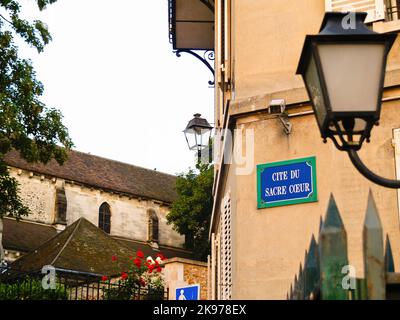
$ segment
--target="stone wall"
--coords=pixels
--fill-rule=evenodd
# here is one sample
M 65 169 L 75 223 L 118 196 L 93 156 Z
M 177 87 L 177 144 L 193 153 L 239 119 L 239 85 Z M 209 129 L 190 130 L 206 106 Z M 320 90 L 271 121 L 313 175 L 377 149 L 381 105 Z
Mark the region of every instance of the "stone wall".
M 55 191 L 56 179 L 49 179 L 42 175 L 35 174 L 16 168 L 11 168 L 10 172 L 11 176 L 15 177 L 19 183 L 20 193 L 19 193 L 23 201 L 31 210 L 31 214 L 25 219 L 42 223 L 50 224 L 54 223 L 55 215 L 54 217 L 55 209 Z
M 189 264 L 184 264 L 184 278 L 188 285 L 199 284 L 200 284 L 200 296 L 201 300 L 206 300 L 207 298 L 207 265 Z
M 24 219 L 49 224 L 55 224 L 55 204 L 56 188 L 64 188 L 67 200 L 67 225 L 70 225 L 82 216 L 97 226 L 99 209 L 102 203 L 106 202 L 110 205 L 111 211 L 111 235 L 131 239 L 143 241 L 147 241 L 148 237 L 147 218 L 147 210 L 154 209 L 159 220 L 159 244 L 175 247 L 183 247 L 185 238 L 173 230 L 171 225 L 167 225 L 166 215 L 169 211 L 168 204 L 160 202 L 156 200 L 146 200 L 135 198 L 120 194 L 108 192 L 103 190 L 77 184 L 71 181 L 65 181 L 59 178 L 45 176 L 16 168 L 10 168 L 10 174 L 17 179 L 20 184 L 20 194 L 25 204 L 30 208 L 32 212 L 29 216 Z

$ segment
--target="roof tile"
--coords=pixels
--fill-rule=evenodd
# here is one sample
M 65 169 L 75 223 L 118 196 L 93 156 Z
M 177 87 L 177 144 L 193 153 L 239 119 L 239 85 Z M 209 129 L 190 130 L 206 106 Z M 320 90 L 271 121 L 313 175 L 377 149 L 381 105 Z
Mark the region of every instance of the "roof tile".
M 68 151 L 68 159 L 61 167 L 54 159 L 45 165 L 38 163 L 29 163 L 20 157 L 18 151 L 10 151 L 4 158 L 8 165 L 22 169 L 64 179 L 107 190 L 124 193 L 134 196 L 152 199 L 170 203 L 176 199 L 177 195 L 175 187 L 176 181 L 176 176 L 120 162 L 76 151 Z

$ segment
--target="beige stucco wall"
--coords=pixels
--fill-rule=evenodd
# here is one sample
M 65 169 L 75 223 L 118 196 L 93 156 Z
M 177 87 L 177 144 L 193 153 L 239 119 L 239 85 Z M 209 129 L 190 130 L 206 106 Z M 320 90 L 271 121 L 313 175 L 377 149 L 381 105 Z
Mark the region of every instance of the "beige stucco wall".
M 49 224 L 55 223 L 55 201 L 56 187 L 64 185 L 67 201 L 67 225 L 71 224 L 81 217 L 85 218 L 97 226 L 98 222 L 98 214 L 100 205 L 105 201 L 111 206 L 111 235 L 136 240 L 147 241 L 148 237 L 147 218 L 147 209 L 154 209 L 159 219 L 159 236 L 160 244 L 176 247 L 183 247 L 184 243 L 184 237 L 175 232 L 170 225 L 167 225 L 166 215 L 168 214 L 169 210 L 168 206 L 152 200 L 141 200 L 123 195 L 114 194 L 98 189 L 66 182 L 62 179 L 51 177 L 46 177 L 15 168 L 11 168 L 11 175 L 17 178 L 20 185 L 21 196 L 25 204 L 30 208 L 32 213 L 24 219 Z
M 241 99 L 261 94 L 287 90 L 304 86 L 300 76 L 295 75 L 304 41 L 305 35 L 318 33 L 325 10 L 325 0 L 319 0 L 260 0 L 233 0 L 232 4 L 234 7 L 232 19 L 233 46 L 232 69 L 234 73 L 235 99 Z M 398 40 L 390 55 L 388 70 L 400 67 L 400 53 L 399 46 L 400 40 Z M 381 27 L 375 30 L 385 30 Z
M 318 237 L 320 217 L 325 215 L 330 193 L 334 194 L 347 232 L 350 264 L 356 266 L 357 276 L 363 276 L 362 231 L 367 203 L 368 189 L 372 188 L 385 232 L 389 234 L 393 250 L 396 269 L 400 268 L 400 233 L 396 191 L 374 185 L 361 176 L 352 165 L 346 154 L 337 150 L 330 141 L 326 144 L 322 143 L 313 115 L 290 119 L 295 129 L 289 137 L 284 134 L 281 126 L 276 119 L 257 121 L 247 124 L 245 128 L 254 129 L 255 135 L 255 165 L 309 156 L 317 156 L 317 178 L 319 201 L 315 203 L 304 204 L 264 209 L 257 209 L 256 192 L 256 170 L 249 176 L 237 176 L 237 185 L 240 190 L 235 199 L 237 204 L 234 246 L 236 253 L 234 279 L 234 297 L 238 298 L 255 299 L 259 298 L 284 299 L 308 247 L 312 234 Z M 400 128 L 400 101 L 385 104 L 382 115 L 382 125 L 374 129 L 372 143 L 364 147 L 360 155 L 368 166 L 382 176 L 395 178 L 394 163 L 394 150 L 392 146 L 392 128 Z M 248 277 L 250 269 L 252 276 Z

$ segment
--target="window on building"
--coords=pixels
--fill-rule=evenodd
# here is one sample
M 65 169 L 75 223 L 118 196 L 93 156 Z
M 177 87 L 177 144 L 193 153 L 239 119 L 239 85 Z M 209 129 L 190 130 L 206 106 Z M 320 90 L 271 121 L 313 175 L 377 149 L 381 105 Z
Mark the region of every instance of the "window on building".
M 103 230 L 105 232 L 109 234 L 110 234 L 111 224 L 111 212 L 109 204 L 105 202 L 105 203 L 102 204 L 99 209 L 99 228 Z
M 159 221 L 156 213 L 154 210 L 150 209 L 148 212 L 148 240 L 152 242 L 158 242 L 159 240 Z
M 386 4 L 385 2 L 386 8 L 387 20 L 390 21 L 396 20 L 400 20 L 400 0 L 386 0 Z
M 57 188 L 56 193 L 56 204 L 55 208 L 56 212 L 56 217 L 55 222 L 58 224 L 62 224 L 66 225 L 67 223 L 66 217 L 67 209 L 67 200 L 65 190 L 64 188 Z

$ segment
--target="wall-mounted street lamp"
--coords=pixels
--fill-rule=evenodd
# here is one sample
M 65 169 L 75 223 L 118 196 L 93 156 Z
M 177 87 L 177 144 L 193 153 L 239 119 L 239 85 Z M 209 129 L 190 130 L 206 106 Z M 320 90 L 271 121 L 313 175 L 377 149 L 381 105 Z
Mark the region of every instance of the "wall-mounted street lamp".
M 330 137 L 339 150 L 347 151 L 352 162 L 359 171 L 368 179 L 380 185 L 391 188 L 400 188 L 400 181 L 383 178 L 370 171 L 362 162 L 357 153 L 361 148 L 364 141 L 369 142 L 371 131 L 374 125 L 377 125 L 380 118 L 382 95 L 388 54 L 397 36 L 396 34 L 379 34 L 370 30 L 364 23 L 367 13 L 336 13 L 330 12 L 325 15 L 319 34 L 306 37 L 297 72 L 302 75 L 324 143 Z
M 189 121 L 189 122 L 184 131 L 185 137 L 188 144 L 189 149 L 197 151 L 198 159 L 199 163 L 201 159 L 201 154 L 202 150 L 208 147 L 210 142 L 211 134 L 213 127 L 209 124 L 207 120 L 203 118 L 201 118 L 201 114 L 195 113 L 193 119 Z

